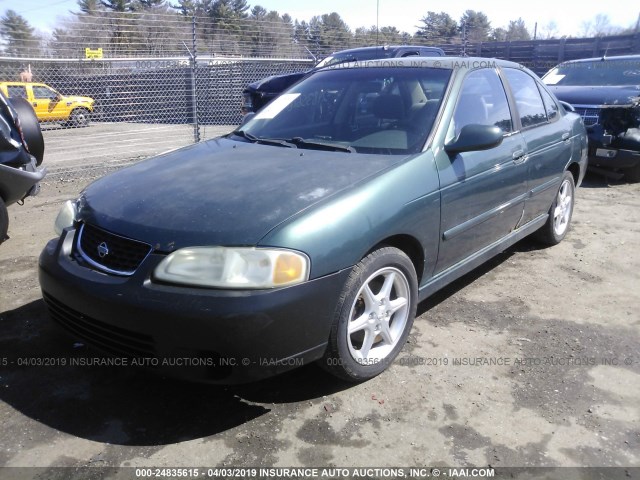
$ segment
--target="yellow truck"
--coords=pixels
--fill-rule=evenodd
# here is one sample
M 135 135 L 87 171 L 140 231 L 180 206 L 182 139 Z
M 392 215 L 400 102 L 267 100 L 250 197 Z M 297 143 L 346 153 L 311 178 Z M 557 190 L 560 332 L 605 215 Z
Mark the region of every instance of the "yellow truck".
M 0 91 L 10 98 L 15 97 L 25 98 L 33 107 L 39 122 L 49 122 L 53 121 L 62 122 L 75 127 L 87 126 L 94 106 L 94 99 L 82 96 L 64 96 L 46 84 L 29 82 L 0 82 Z

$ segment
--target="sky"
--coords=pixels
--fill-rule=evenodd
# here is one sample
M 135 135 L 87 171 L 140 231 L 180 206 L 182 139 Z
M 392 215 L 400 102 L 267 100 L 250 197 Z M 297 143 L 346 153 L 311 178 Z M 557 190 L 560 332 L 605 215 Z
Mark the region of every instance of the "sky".
M 635 26 L 640 12 L 640 3 L 633 0 L 583 0 L 579 2 L 551 0 L 516 1 L 486 0 L 482 3 L 465 0 L 428 1 L 422 0 L 326 0 L 319 2 L 304 0 L 247 0 L 251 6 L 260 5 L 268 10 L 276 10 L 281 14 L 288 13 L 292 18 L 307 21 L 314 15 L 337 12 L 352 29 L 376 25 L 376 18 L 379 18 L 379 27 L 394 26 L 399 30 L 413 34 L 428 11 L 445 11 L 457 21 L 466 9 L 480 10 L 487 15 L 493 28 L 506 27 L 510 20 L 523 19 L 528 29 L 533 33 L 534 24 L 538 22 L 538 32 L 542 31 L 553 21 L 557 26 L 557 34 L 577 36 L 582 32 L 583 22 L 593 20 L 598 13 L 608 15 L 612 26 L 628 27 Z M 77 0 L 0 0 L 0 13 L 11 8 L 27 19 L 32 26 L 44 32 L 52 31 L 58 17 L 68 16 L 70 11 L 77 11 Z

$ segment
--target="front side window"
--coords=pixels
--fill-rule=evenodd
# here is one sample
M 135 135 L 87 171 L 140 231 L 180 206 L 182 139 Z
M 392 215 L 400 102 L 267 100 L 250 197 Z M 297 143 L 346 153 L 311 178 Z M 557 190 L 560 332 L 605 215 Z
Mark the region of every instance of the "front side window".
M 492 69 L 483 69 L 474 71 L 468 74 L 464 81 L 456 107 L 453 119 L 454 124 L 453 137 L 457 137 L 464 126 L 471 124 L 498 126 L 505 134 L 513 131 L 510 111 L 505 91 L 501 81 L 496 71 Z
M 526 128 L 542 124 L 547 122 L 547 115 L 545 107 L 536 83 L 533 77 L 522 71 L 511 68 L 505 68 L 504 71 L 512 91 L 516 104 L 522 127 Z
M 401 68 L 368 67 L 329 70 L 315 73 L 281 95 L 260 111 L 235 134 L 237 140 L 265 143 L 269 140 L 285 140 L 284 146 L 303 148 L 346 150 L 357 153 L 398 154 L 409 154 L 421 151 L 432 128 L 451 74 L 451 70 L 428 68 Z
M 57 95 L 55 91 L 47 87 L 43 86 L 33 86 L 33 93 L 35 98 L 40 99 L 50 99 L 50 100 L 54 99 Z

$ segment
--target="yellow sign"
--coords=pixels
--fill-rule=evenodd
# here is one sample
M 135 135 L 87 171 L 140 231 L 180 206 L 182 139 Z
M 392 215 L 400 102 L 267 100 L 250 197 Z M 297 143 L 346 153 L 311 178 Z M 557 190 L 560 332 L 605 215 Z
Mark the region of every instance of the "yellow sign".
M 85 48 L 85 58 L 90 59 L 102 59 L 103 57 L 103 52 L 102 48 L 95 49 Z

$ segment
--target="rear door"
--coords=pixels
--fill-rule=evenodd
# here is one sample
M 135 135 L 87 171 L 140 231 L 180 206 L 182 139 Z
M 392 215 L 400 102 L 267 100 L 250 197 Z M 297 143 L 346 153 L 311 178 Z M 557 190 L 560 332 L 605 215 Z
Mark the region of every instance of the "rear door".
M 57 92 L 51 88 L 45 85 L 35 84 L 31 86 L 33 94 L 33 99 L 32 103 L 39 120 L 65 120 L 68 116 L 68 107 Z
M 559 187 L 563 171 L 571 156 L 570 124 L 561 117 L 557 103 L 541 84 L 528 73 L 520 69 L 504 68 L 503 70 L 515 102 L 522 134 L 526 144 L 526 154 L 522 159 L 528 171 L 528 192 L 523 217 L 520 223 L 522 225 L 542 214 L 547 213 Z
M 515 128 L 504 87 L 496 69 L 486 68 L 470 72 L 464 80 L 445 142 L 456 138 L 463 126 L 470 124 L 496 125 L 504 131 L 502 144 L 489 150 L 458 153 L 442 157 L 443 153 L 437 153 L 443 160 L 438 162 L 441 185 L 441 242 L 435 273 L 439 273 L 460 262 L 474 253 L 498 241 L 516 227 L 522 215 L 526 193 L 526 168 L 519 160 L 524 154 L 525 146 L 523 138 Z
M 13 84 L 6 85 L 7 95 L 10 98 L 15 98 L 20 97 L 28 100 L 27 88 L 25 85 Z

